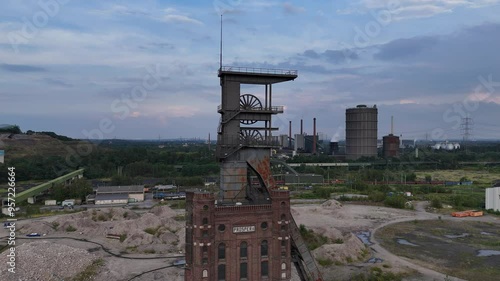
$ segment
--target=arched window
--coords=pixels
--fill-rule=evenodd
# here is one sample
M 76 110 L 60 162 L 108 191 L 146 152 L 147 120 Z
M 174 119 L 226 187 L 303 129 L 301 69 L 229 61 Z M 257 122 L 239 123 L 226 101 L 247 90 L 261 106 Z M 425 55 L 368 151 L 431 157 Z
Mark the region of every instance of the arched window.
M 281 265 L 281 269 L 284 270 L 286 270 L 286 263 L 282 263 Z
M 208 218 L 203 218 L 202 221 L 202 225 L 207 225 L 208 223 Z
M 217 279 L 218 281 L 222 281 L 226 280 L 225 275 L 226 275 L 226 271 L 225 264 L 219 264 L 218 267 L 218 275 Z
M 204 278 L 208 277 L 208 269 L 207 271 L 206 269 L 202 271 L 202 277 Z
M 218 259 L 225 259 L 225 245 L 226 244 L 222 243 L 220 245 L 219 243 L 218 250 Z
M 287 215 L 283 214 L 281 216 L 281 221 L 286 221 L 286 216 Z
M 203 247 L 202 245 L 202 251 L 203 253 L 207 253 L 208 252 L 208 248 L 205 244 Z
M 242 242 L 240 245 L 240 258 L 246 258 L 248 254 L 247 251 L 247 244 L 246 242 Z
M 261 244 L 261 256 L 268 256 L 268 242 L 267 240 L 263 240 Z

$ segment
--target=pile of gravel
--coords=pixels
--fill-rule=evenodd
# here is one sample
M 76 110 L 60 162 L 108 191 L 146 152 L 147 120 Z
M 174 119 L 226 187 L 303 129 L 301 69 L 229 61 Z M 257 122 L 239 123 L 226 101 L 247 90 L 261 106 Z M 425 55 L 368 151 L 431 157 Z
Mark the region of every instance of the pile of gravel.
M 24 281 L 47 280 L 65 280 L 76 275 L 81 272 L 95 260 L 99 258 L 86 250 L 72 247 L 66 245 L 58 244 L 47 241 L 36 241 L 21 245 L 16 247 L 16 266 L 15 273 L 8 272 L 7 258 L 7 254 L 0 255 L 0 272 L 1 280 L 10 281 Z

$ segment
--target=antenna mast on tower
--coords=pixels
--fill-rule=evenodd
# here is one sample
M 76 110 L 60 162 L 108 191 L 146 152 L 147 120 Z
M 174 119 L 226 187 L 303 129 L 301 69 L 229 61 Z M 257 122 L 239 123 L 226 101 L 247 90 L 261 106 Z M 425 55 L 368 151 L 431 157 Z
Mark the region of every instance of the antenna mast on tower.
M 219 71 L 223 70 L 222 69 L 222 57 L 223 45 L 222 41 L 223 43 L 223 39 L 222 35 L 223 37 L 222 26 L 222 16 L 223 16 L 221 13 L 220 26 L 220 66 Z

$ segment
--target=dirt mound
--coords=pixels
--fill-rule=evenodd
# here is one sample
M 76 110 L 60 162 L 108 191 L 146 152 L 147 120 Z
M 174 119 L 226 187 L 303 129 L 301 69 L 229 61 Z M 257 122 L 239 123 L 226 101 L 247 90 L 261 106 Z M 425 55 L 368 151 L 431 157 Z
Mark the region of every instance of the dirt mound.
M 336 263 L 350 263 L 350 262 L 362 259 L 366 248 L 364 244 L 353 234 L 349 233 L 342 238 L 343 243 L 333 244 L 326 244 L 313 251 L 313 255 L 317 258 L 315 259 L 330 260 Z
M 177 213 L 167 206 L 159 206 L 152 209 L 151 212 L 140 215 L 131 210 L 123 208 L 97 208 L 77 213 L 60 216 L 52 222 L 35 221 L 24 227 L 19 232 L 25 234 L 34 232 L 56 236 L 65 236 L 75 234 L 99 240 L 103 239 L 114 247 L 129 252 L 169 253 L 181 251 L 185 245 L 179 241 L 184 241 L 184 224 L 173 219 Z M 120 238 L 115 240 L 106 238 L 109 234 L 116 235 Z
M 156 216 L 163 217 L 173 218 L 174 217 L 178 214 L 168 206 L 166 205 L 162 206 L 156 206 L 151 209 L 150 212 L 151 213 L 155 214 Z
M 9 281 L 56 280 L 66 280 L 82 271 L 94 261 L 98 258 L 86 250 L 72 247 L 47 241 L 34 241 L 36 242 L 27 243 L 16 247 L 16 269 L 15 274 L 8 272 L 6 266 L 0 267 L 0 276 L 2 276 L 2 280 Z M 0 261 L 2 265 L 7 265 L 7 254 L 0 256 Z
M 331 199 L 321 204 L 321 208 L 329 210 L 337 210 L 342 208 L 342 204 L 339 202 L 335 200 Z

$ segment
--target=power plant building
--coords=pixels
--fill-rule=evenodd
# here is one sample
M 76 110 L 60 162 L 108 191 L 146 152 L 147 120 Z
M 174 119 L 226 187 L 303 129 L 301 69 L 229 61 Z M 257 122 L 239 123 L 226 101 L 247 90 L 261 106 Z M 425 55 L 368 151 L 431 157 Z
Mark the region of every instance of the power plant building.
M 398 136 L 394 136 L 393 134 L 389 134 L 389 135 L 383 137 L 383 157 L 385 158 L 398 157 L 399 155 L 399 151 L 400 141 Z
M 346 158 L 349 160 L 355 160 L 361 157 L 377 157 L 377 136 L 378 132 L 377 128 L 378 124 L 378 111 L 376 106 L 368 107 L 365 105 L 359 105 L 355 108 L 348 108 L 346 111 Z

